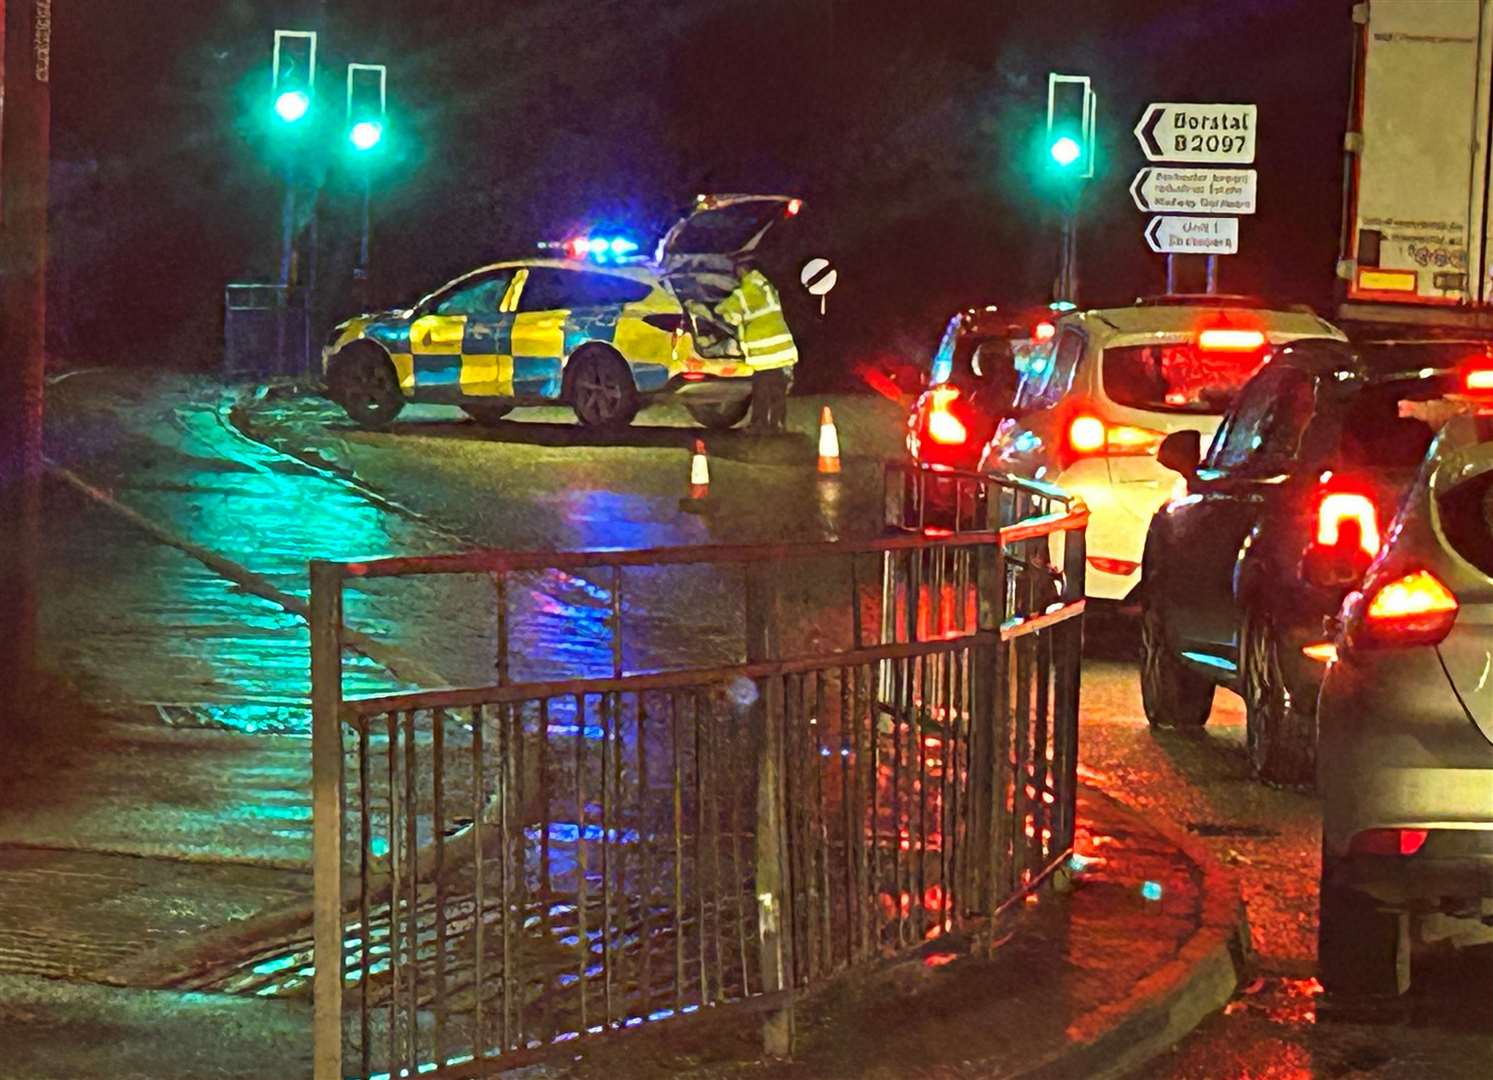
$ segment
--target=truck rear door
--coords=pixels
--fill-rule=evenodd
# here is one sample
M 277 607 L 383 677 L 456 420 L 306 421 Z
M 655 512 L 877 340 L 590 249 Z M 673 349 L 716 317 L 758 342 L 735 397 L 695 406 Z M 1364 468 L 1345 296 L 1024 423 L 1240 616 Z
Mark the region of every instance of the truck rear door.
M 1340 276 L 1348 280 L 1344 318 L 1368 318 L 1373 308 L 1355 310 L 1353 305 L 1389 303 L 1432 309 L 1489 302 L 1487 212 L 1490 65 L 1493 61 L 1493 0 L 1433 2 L 1426 0 L 1370 0 L 1355 7 L 1355 20 L 1361 23 L 1354 105 L 1347 140 L 1350 199 Z

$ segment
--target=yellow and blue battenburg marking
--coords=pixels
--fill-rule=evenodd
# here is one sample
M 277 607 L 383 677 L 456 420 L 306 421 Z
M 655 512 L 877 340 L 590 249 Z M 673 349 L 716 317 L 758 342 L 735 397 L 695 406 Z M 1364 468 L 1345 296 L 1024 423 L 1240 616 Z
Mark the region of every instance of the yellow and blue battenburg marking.
M 499 310 L 489 315 L 425 315 L 411 320 L 395 317 L 351 326 L 347 341 L 363 336 L 381 345 L 393 362 L 402 392 L 411 399 L 453 402 L 465 397 L 514 397 L 557 400 L 562 394 L 565 363 L 583 346 L 594 343 L 609 345 L 628 363 L 639 391 L 648 392 L 663 389 L 673 375 L 699 367 L 688 335 L 681 337 L 645 321 L 647 315 L 678 313 L 677 302 L 657 286 L 645 299 L 623 304 L 532 312 L 514 312 L 519 280 L 527 272 L 521 267 Z

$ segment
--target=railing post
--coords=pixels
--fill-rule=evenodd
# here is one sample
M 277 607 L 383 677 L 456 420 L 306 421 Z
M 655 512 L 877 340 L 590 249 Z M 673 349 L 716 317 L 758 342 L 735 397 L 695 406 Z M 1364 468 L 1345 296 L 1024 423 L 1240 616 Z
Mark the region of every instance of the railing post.
M 313 1021 L 313 1080 L 342 1080 L 343 905 L 342 888 L 343 791 L 343 753 L 341 733 L 341 695 L 342 573 L 336 564 L 318 561 L 310 564 L 310 616 L 312 715 L 314 1004 Z
M 1006 647 L 999 641 L 973 649 L 971 678 L 969 842 L 965 845 L 968 861 L 965 895 L 972 910 L 983 913 L 991 911 L 999 899 L 995 881 L 1002 853 L 1002 807 L 1004 792 L 1001 782 L 1006 691 L 1005 678 Z M 977 624 L 980 633 L 998 633 L 1007 613 L 1005 552 L 999 541 L 976 550 Z M 996 530 L 1006 523 L 999 486 L 986 501 L 996 503 L 995 519 L 989 526 Z
M 784 797 L 784 693 L 782 676 L 764 677 L 754 716 L 760 732 L 755 840 L 755 887 L 759 921 L 759 959 L 761 983 L 766 993 L 787 992 L 784 1007 L 767 1012 L 763 1024 L 763 1050 L 770 1057 L 786 1058 L 791 1054 L 794 1034 L 792 940 L 792 898 L 784 887 L 788 851 Z M 775 563 L 748 563 L 746 569 L 745 617 L 748 662 L 773 661 L 779 657 L 777 580 L 781 567 Z
M 1084 615 L 1080 615 L 1056 627 L 1057 664 L 1055 673 L 1054 726 L 1053 736 L 1061 751 L 1056 755 L 1057 779 L 1057 805 L 1061 824 L 1054 847 L 1059 850 L 1072 844 L 1075 836 L 1077 771 L 1081 673 Z M 1086 591 L 1086 528 L 1067 531 L 1064 542 L 1063 603 L 1071 603 L 1084 600 Z M 1078 509 L 1083 505 L 1075 499 L 1068 509 Z

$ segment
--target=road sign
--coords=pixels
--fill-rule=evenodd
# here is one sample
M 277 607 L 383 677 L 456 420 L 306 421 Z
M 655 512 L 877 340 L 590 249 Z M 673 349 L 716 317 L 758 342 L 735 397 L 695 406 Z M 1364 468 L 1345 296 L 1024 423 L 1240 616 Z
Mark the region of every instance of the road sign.
M 813 295 L 822 296 L 830 292 L 837 282 L 837 272 L 826 258 L 816 257 L 805 263 L 801 271 L 800 279 L 805 289 Z
M 827 258 L 815 257 L 807 261 L 801 269 L 800 280 L 804 288 L 811 294 L 820 297 L 820 314 L 825 315 L 825 297 L 834 287 L 837 282 L 838 274 Z
M 1134 132 L 1148 160 L 1198 163 L 1249 164 L 1254 161 L 1256 149 L 1257 106 L 1252 104 L 1151 103 L 1147 108 Z
M 1138 172 L 1129 190 L 1138 209 L 1148 212 L 1185 212 L 1219 214 L 1254 214 L 1256 210 L 1257 173 L 1254 169 L 1161 168 L 1146 167 Z
M 1199 254 L 1206 255 L 1235 254 L 1238 249 L 1238 219 L 1229 217 L 1159 216 L 1152 219 L 1145 231 L 1146 240 L 1153 251 L 1168 254 Z

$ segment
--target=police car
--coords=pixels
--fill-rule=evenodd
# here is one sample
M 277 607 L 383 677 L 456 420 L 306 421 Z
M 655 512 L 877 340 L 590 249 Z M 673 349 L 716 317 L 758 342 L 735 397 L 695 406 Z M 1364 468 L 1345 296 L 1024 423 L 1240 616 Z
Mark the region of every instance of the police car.
M 583 426 L 602 429 L 626 426 L 649 399 L 677 395 L 696 421 L 710 428 L 728 428 L 743 419 L 750 407 L 752 373 L 730 328 L 713 317 L 713 309 L 737 284 L 739 260 L 754 251 L 768 230 L 802 211 L 801 199 L 775 195 L 701 195 L 689 213 L 664 235 L 652 264 L 628 259 L 626 242 L 587 237 L 570 240 L 557 256 L 492 263 L 458 277 L 407 308 L 354 317 L 335 326 L 322 353 L 326 391 L 359 425 L 375 429 L 389 424 L 408 401 L 457 405 L 482 424 L 495 423 L 516 407 L 568 403 Z

